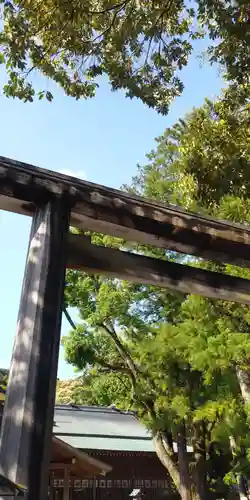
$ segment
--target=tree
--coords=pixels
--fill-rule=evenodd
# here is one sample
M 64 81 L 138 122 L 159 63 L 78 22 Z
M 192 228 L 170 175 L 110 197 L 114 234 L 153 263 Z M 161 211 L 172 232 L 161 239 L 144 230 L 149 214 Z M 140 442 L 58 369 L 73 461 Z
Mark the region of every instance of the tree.
M 224 206 L 225 197 L 241 198 L 245 200 L 249 197 L 250 185 L 249 165 L 250 155 L 249 137 L 250 85 L 237 86 L 231 85 L 224 91 L 219 99 L 213 102 L 206 99 L 204 105 L 199 108 L 193 109 L 191 113 L 177 121 L 173 127 L 167 128 L 163 135 L 156 139 L 157 148 L 147 155 L 148 161 L 147 165 L 140 166 L 131 186 L 124 187 L 150 198 L 159 199 L 164 202 L 176 203 L 190 209 L 205 210 L 211 214 L 219 215 L 218 208 L 223 212 L 224 217 L 236 220 L 238 213 L 226 212 Z
M 250 182 L 249 170 L 250 160 L 250 135 L 249 106 L 250 89 L 249 85 L 236 86 L 232 85 L 224 91 L 220 99 L 214 102 L 207 100 L 203 106 L 192 111 L 184 120 L 180 119 L 173 127 L 166 130 L 163 136 L 157 139 L 157 149 L 148 155 L 148 164 L 139 168 L 138 174 L 133 181 L 132 190 L 149 198 L 156 198 L 181 205 L 188 209 L 205 212 L 216 217 L 249 224 L 249 204 Z M 244 371 L 239 366 L 238 374 L 243 394 L 247 403 L 250 399 L 250 381 L 247 371 L 250 364 L 250 359 Z M 250 274 L 248 270 L 229 265 L 213 267 L 223 272 L 249 278 Z M 240 313 L 246 322 L 242 321 L 243 331 L 248 331 L 247 322 L 249 321 L 247 309 L 243 308 L 245 312 Z M 224 309 L 227 316 L 231 314 L 231 307 L 224 303 Z M 202 266 L 212 268 L 210 263 L 203 263 Z
M 222 449 L 224 454 L 229 454 L 229 438 L 232 434 L 241 449 L 246 442 L 238 431 L 247 424 L 234 369 L 235 358 L 250 350 L 249 336 L 244 336 L 245 347 L 240 343 L 237 351 L 238 333 L 232 332 L 227 341 L 228 345 L 218 357 L 217 347 L 227 336 L 225 324 L 217 324 L 218 312 L 205 299 L 172 297 L 159 290 L 149 289 L 98 277 L 93 278 L 70 271 L 67 280 L 67 295 L 71 305 L 78 307 L 83 322 L 64 341 L 67 360 L 87 374 L 82 394 L 82 401 L 98 404 L 115 404 L 119 406 L 136 409 L 139 417 L 152 431 L 157 454 L 170 474 L 175 485 L 183 498 L 207 498 L 214 488 L 225 494 L 226 487 L 223 482 L 223 476 L 230 471 L 229 465 L 222 461 L 219 476 L 214 473 L 214 458 Z M 186 441 L 193 445 L 195 452 L 191 465 L 187 462 Z M 175 322 L 165 323 L 165 313 L 172 307 L 176 311 Z M 173 439 L 177 440 L 179 457 L 177 463 L 173 450 Z
M 76 378 L 67 380 L 57 380 L 56 402 L 59 404 L 69 404 L 73 403 L 78 405 L 82 405 L 111 406 L 114 402 L 120 406 L 123 406 L 125 402 L 126 394 L 121 388 L 121 384 L 125 383 L 117 373 L 109 372 L 101 373 L 92 371 L 90 372 L 86 372 L 82 375 Z M 127 386 L 126 392 L 129 388 Z
M 56 393 L 56 403 L 61 404 L 69 404 L 73 402 L 76 404 L 81 403 L 81 399 L 79 396 L 79 392 L 78 390 L 79 388 L 81 393 L 82 389 L 83 382 L 82 378 L 77 377 L 79 378 L 68 380 L 58 380 L 57 382 Z
M 201 108 L 193 110 L 184 120 L 179 120 L 172 129 L 167 129 L 164 135 L 157 139 L 157 149 L 148 155 L 149 161 L 147 165 L 139 168 L 139 173 L 134 179 L 132 190 L 144 195 L 154 198 L 158 186 L 164 186 L 159 196 L 164 193 L 164 200 L 171 201 L 199 211 L 208 213 L 217 217 L 249 224 L 249 162 L 250 158 L 249 137 L 249 85 L 243 85 L 239 86 L 231 85 L 215 103 L 207 100 Z M 249 316 L 248 309 L 224 303 L 217 310 L 221 322 L 224 315 L 227 331 L 237 331 L 249 335 Z M 249 354 L 241 354 L 234 359 L 234 369 L 237 375 L 243 398 L 246 404 L 244 411 L 249 412 L 250 390 L 250 380 L 249 373 L 250 361 Z M 250 278 L 249 270 L 239 268 L 230 265 L 216 266 L 211 263 L 199 263 L 204 267 L 247 278 Z M 239 344 L 244 346 L 243 338 L 239 334 L 238 339 Z M 225 343 L 225 339 L 221 339 L 221 343 Z
M 249 445 L 248 408 L 244 404 L 244 390 L 242 379 L 248 373 L 250 356 L 250 317 L 247 307 L 221 301 L 212 301 L 196 297 L 172 295 L 160 289 L 130 284 L 97 276 L 91 277 L 71 270 L 67 276 L 66 294 L 68 303 L 80 311 L 81 324 L 64 340 L 67 360 L 82 370 L 89 379 L 87 398 L 103 404 L 102 394 L 106 383 L 113 403 L 135 408 L 139 417 L 151 429 L 158 456 L 167 469 L 183 499 L 211 497 L 213 488 L 225 495 L 225 480 L 238 481 L 242 474 L 249 475 L 248 451 Z M 216 103 L 209 102 L 180 121 L 157 140 L 157 149 L 148 155 L 148 164 L 140 168 L 131 186 L 125 188 L 145 196 L 167 202 L 172 202 L 235 220 L 248 221 L 248 207 L 249 175 L 248 171 L 249 151 L 248 86 L 238 88 L 231 86 Z M 190 264 L 247 276 L 249 272 L 232 266 L 192 261 Z M 128 251 L 137 251 L 163 259 L 178 259 L 175 253 L 141 246 L 133 248 Z M 109 246 L 125 247 L 127 243 L 92 233 L 92 241 Z M 193 445 L 192 464 L 187 461 L 186 442 Z M 173 453 L 173 438 L 178 442 L 178 459 Z M 219 467 L 214 465 L 218 453 L 224 455 Z M 97 380 L 97 390 L 91 383 Z
M 228 79 L 242 84 L 249 82 L 250 51 L 249 4 L 241 0 L 236 1 L 214 2 L 210 0 L 196 0 L 191 6 L 188 0 L 120 0 L 68 1 L 42 0 L 1 0 L 1 12 L 3 19 L 3 28 L 0 37 L 1 48 L 0 62 L 5 63 L 9 79 L 3 90 L 7 96 L 17 97 L 26 101 L 32 101 L 36 93 L 32 83 L 32 73 L 35 69 L 61 86 L 66 93 L 78 99 L 92 97 L 95 93 L 101 75 L 107 75 L 113 90 L 124 89 L 128 98 L 136 97 L 163 114 L 167 113 L 171 101 L 183 91 L 183 85 L 179 73 L 186 64 L 193 49 L 193 42 L 202 37 L 208 36 L 212 45 L 209 49 L 210 62 L 219 62 L 226 72 Z M 53 97 L 50 92 L 38 90 L 39 99 L 45 96 L 51 101 Z

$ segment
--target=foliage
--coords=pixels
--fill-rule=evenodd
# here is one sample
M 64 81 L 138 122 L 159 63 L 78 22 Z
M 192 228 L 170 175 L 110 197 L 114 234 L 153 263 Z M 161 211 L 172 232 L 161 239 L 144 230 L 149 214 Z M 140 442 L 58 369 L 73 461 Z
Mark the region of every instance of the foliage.
M 142 330 L 134 328 L 131 320 L 130 303 L 124 308 L 124 288 L 137 295 L 138 290 L 132 291 L 131 285 L 117 283 L 116 292 L 116 299 L 114 303 L 114 284 L 112 280 L 99 279 L 99 287 L 95 284 L 95 302 L 97 311 L 91 313 L 91 327 L 87 326 L 89 320 L 84 313 L 84 326 L 79 327 L 64 339 L 67 360 L 86 373 L 81 394 L 83 404 L 114 405 L 122 408 L 135 409 L 142 420 L 153 432 L 172 433 L 176 440 L 179 426 L 184 419 L 188 441 L 192 444 L 194 437 L 193 422 L 204 420 L 207 425 L 207 449 L 213 441 L 223 443 L 224 448 L 230 435 L 234 433 L 238 448 L 248 445 L 248 441 L 243 439 L 245 433 L 240 434 L 239 429 L 245 429 L 246 421 L 235 371 L 235 363 L 248 364 L 250 350 L 249 329 L 249 315 L 247 308 L 231 305 L 232 315 L 225 317 L 225 304 L 196 297 L 187 297 L 179 306 L 175 324 L 163 322 L 163 309 L 155 320 L 155 326 L 145 318 Z M 90 278 L 83 275 L 74 284 L 74 288 L 67 289 L 73 299 L 77 295 L 80 303 L 79 291 L 83 289 L 86 281 L 90 284 Z M 117 326 L 117 316 L 124 321 Z M 95 326 L 95 314 L 98 318 L 98 325 Z M 110 301 L 114 312 L 110 315 Z M 80 306 L 83 310 L 85 301 L 81 301 Z M 104 282 L 105 293 L 101 290 Z M 122 351 L 118 351 L 122 341 Z M 91 302 L 94 297 L 91 289 Z M 100 295 L 101 309 L 98 304 Z M 173 304 L 178 298 L 174 297 Z
M 9 370 L 8 369 L 0 368 L 0 384 L 5 384 L 6 386 L 7 382 Z
M 183 206 L 188 209 L 205 210 L 217 216 L 219 207 L 223 216 L 235 220 L 242 220 L 236 212 L 244 208 L 239 208 L 242 198 L 246 201 L 249 196 L 250 186 L 249 164 L 250 156 L 250 133 L 249 106 L 250 86 L 233 86 L 226 89 L 218 100 L 214 102 L 207 100 L 202 107 L 194 109 L 189 115 L 179 120 L 172 128 L 167 128 L 163 136 L 156 139 L 157 148 L 148 155 L 148 164 L 140 167 L 131 187 L 124 187 L 150 198 L 157 198 L 167 203 L 171 202 Z M 246 216 L 247 210 L 247 205 L 244 210 Z
M 225 68 L 228 78 L 239 83 L 248 83 L 250 51 L 249 6 L 245 1 L 239 0 L 235 1 L 215 2 L 211 0 L 197 0 L 191 4 L 188 0 L 121 0 L 62 1 L 48 0 L 1 0 L 1 16 L 3 20 L 3 26 L 0 38 L 0 63 L 5 63 L 9 79 L 3 90 L 7 96 L 17 97 L 25 101 L 32 101 L 36 93 L 32 80 L 32 74 L 35 69 L 61 86 L 65 93 L 78 99 L 94 96 L 101 75 L 107 75 L 113 90 L 124 89 L 128 98 L 137 97 L 149 106 L 166 115 L 172 100 L 182 92 L 183 88 L 180 72 L 187 64 L 193 49 L 193 41 L 206 36 L 210 39 L 209 57 L 211 62 L 217 62 Z M 53 96 L 49 91 L 39 90 L 37 94 L 40 100 L 44 97 L 51 101 Z
M 7 382 L 8 378 L 8 370 L 1 368 L 0 369 L 0 417 L 2 412 L 2 411 L 6 395 Z
M 246 443 L 238 432 L 245 424 L 245 417 L 234 369 L 238 358 L 247 360 L 250 347 L 248 335 L 242 334 L 240 343 L 238 333 L 240 326 L 237 322 L 243 322 L 242 313 L 246 314 L 245 327 L 249 330 L 247 313 L 244 309 L 235 311 L 236 321 L 233 325 L 231 320 L 224 324 L 220 316 L 224 304 L 211 302 L 195 297 L 184 298 L 169 295 L 165 291 L 123 283 L 99 277 L 91 277 L 71 271 L 67 275 L 67 295 L 69 303 L 78 308 L 83 322 L 64 341 L 67 360 L 82 370 L 85 375 L 83 388 L 81 394 L 82 402 L 103 405 L 115 404 L 116 406 L 136 409 L 140 418 L 152 431 L 154 435 L 160 433 L 167 437 L 170 432 L 176 440 L 180 424 L 185 421 L 187 439 L 192 444 L 194 439 L 194 422 L 205 420 L 206 424 L 206 446 L 208 450 L 213 442 L 222 442 L 225 449 L 230 435 L 234 434 L 240 449 Z M 174 322 L 168 312 L 172 306 L 175 312 Z M 221 477 L 219 482 L 211 475 L 210 480 L 221 486 Z M 224 475 L 228 471 L 225 466 L 220 468 Z
M 61 404 L 69 404 L 73 402 L 76 404 L 81 404 L 81 398 L 79 394 L 79 391 L 81 394 L 82 390 L 82 379 L 80 378 L 75 378 L 77 379 L 62 380 L 58 380 L 57 382 L 56 393 L 56 403 Z
M 201 498 L 201 480 L 209 492 L 215 489 L 225 495 L 225 482 L 237 481 L 241 473 L 249 475 L 248 449 L 250 449 L 248 410 L 244 403 L 240 373 L 248 373 L 250 365 L 250 315 L 247 306 L 192 296 L 173 295 L 162 289 L 133 284 L 77 272 L 69 271 L 67 275 L 66 297 L 68 303 L 79 310 L 81 323 L 64 341 L 67 360 L 83 372 L 88 389 L 84 388 L 82 395 L 95 404 L 113 404 L 137 410 L 139 418 L 151 429 L 158 455 L 168 470 L 177 488 L 183 497 L 183 472 L 182 467 L 186 441 L 193 446 L 194 453 L 190 465 L 184 460 L 192 487 L 192 498 Z M 181 204 L 185 207 L 243 222 L 249 222 L 249 121 L 248 86 L 230 86 L 219 100 L 213 103 L 209 101 L 169 129 L 157 141 L 157 149 L 148 155 L 148 164 L 138 168 L 138 174 L 127 189 L 150 198 Z M 174 253 L 140 246 L 133 248 L 126 243 L 99 235 L 91 234 L 93 243 L 132 249 L 163 259 L 178 260 Z M 191 264 L 249 278 L 249 271 L 229 265 L 219 265 L 198 261 Z M 178 461 L 173 456 L 172 439 L 179 443 Z M 223 456 L 218 467 L 216 456 Z
M 126 384 L 126 379 L 123 380 L 123 376 L 116 373 L 110 372 L 101 373 L 93 370 L 78 379 L 62 380 L 57 382 L 57 393 L 56 402 L 59 404 L 68 404 L 85 405 L 111 407 L 112 405 L 123 407 L 126 400 L 126 395 L 129 390 L 129 384 Z M 123 390 L 123 384 L 125 390 Z

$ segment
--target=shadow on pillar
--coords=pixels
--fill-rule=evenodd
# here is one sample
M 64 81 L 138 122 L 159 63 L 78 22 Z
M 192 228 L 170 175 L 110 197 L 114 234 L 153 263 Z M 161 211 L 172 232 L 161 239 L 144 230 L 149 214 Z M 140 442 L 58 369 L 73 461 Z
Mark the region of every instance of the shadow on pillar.
M 33 218 L 19 310 L 16 335 L 14 345 L 1 430 L 0 465 L 0 473 L 14 483 L 19 485 L 27 490 L 25 498 L 29 500 L 46 500 L 48 491 L 48 468 L 50 456 L 58 358 L 59 352 L 62 309 L 66 263 L 67 239 L 69 225 L 70 209 L 68 201 L 63 198 L 56 198 L 38 207 Z

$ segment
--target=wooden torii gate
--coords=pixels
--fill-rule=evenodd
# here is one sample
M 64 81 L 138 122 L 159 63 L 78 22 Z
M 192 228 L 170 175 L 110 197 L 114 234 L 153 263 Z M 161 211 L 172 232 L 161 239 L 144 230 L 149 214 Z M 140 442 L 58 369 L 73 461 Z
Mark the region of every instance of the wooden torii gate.
M 83 270 L 90 273 L 101 273 L 130 281 L 167 287 L 174 291 L 199 294 L 207 297 L 235 301 L 250 305 L 250 281 L 226 275 L 93 245 L 87 237 L 69 234 L 69 225 L 122 238 L 127 241 L 151 245 L 218 262 L 250 267 L 250 228 L 220 221 L 184 211 L 177 207 L 143 199 L 115 190 L 19 162 L 0 157 L 0 209 L 31 216 L 32 224 L 22 291 L 3 420 L 0 453 L 0 473 L 15 483 L 26 487 L 28 500 L 45 500 L 47 496 L 47 486 L 53 419 L 65 272 L 66 267 Z

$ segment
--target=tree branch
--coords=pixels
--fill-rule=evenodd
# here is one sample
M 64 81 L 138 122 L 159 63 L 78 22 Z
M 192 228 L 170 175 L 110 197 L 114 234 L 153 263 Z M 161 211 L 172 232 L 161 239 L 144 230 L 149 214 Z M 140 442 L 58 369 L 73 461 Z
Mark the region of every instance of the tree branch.
M 129 375 L 130 374 L 129 370 L 125 367 L 121 365 L 113 365 L 104 361 L 104 360 L 98 357 L 95 357 L 95 360 L 97 364 L 106 369 L 105 371 L 108 370 L 115 372 L 125 373 Z
M 118 352 L 126 364 L 128 368 L 128 375 L 130 376 L 131 380 L 132 387 L 133 393 L 132 397 L 138 401 L 145 409 L 153 420 L 156 416 L 154 408 L 154 402 L 152 398 L 148 397 L 147 399 L 143 399 L 137 398 L 136 392 L 136 382 L 139 375 L 147 376 L 147 374 L 142 372 L 133 360 L 130 354 L 123 344 L 120 340 L 112 324 L 109 328 L 105 323 L 98 325 L 103 328 L 111 337 L 115 344 Z M 149 380 L 151 386 L 154 385 L 153 381 Z
M 124 1 L 112 6 L 108 7 L 105 9 L 98 11 L 90 11 L 88 12 L 92 15 L 101 15 L 124 7 L 132 1 L 130 0 L 124 0 Z
M 109 328 L 105 323 L 103 323 L 99 325 L 101 327 L 110 335 L 116 346 L 117 350 L 124 361 L 128 367 L 131 373 L 131 375 L 136 381 L 136 377 L 140 372 L 138 368 L 134 362 L 131 356 L 125 347 L 120 340 L 113 327 Z
M 163 465 L 168 471 L 172 479 L 175 486 L 179 493 L 181 492 L 181 485 L 180 476 L 179 472 L 178 467 L 174 459 L 172 452 L 164 438 L 164 434 L 160 432 L 156 432 L 153 438 L 154 447 L 158 457 Z

